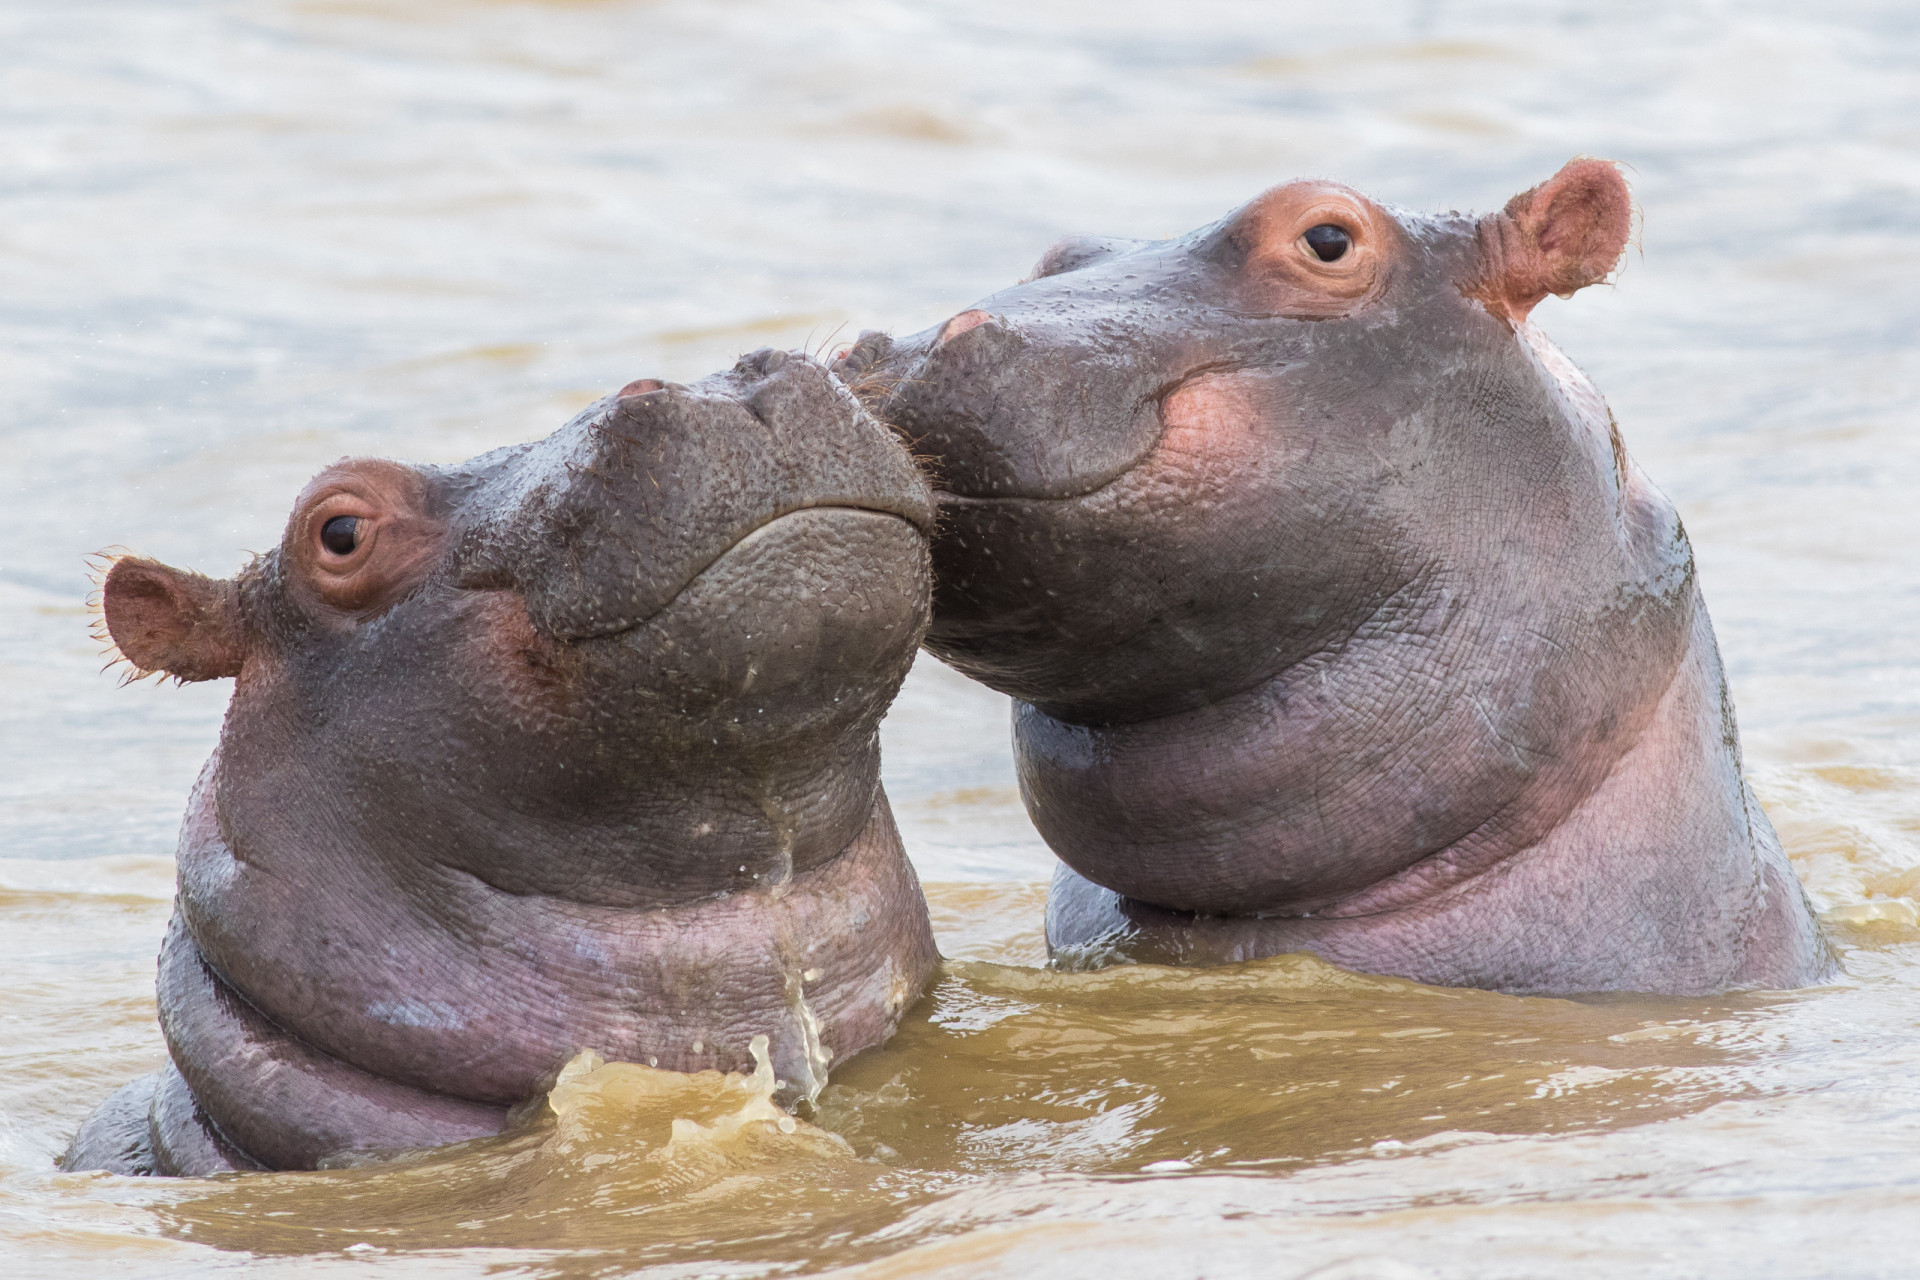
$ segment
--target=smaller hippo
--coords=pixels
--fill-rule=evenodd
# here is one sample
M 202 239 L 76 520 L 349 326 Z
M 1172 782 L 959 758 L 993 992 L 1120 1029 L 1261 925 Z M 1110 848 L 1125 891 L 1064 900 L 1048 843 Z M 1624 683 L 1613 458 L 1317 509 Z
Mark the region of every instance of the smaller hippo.
M 1488 217 L 1406 214 L 1333 182 L 1300 181 L 1272 189 L 1217 223 L 1169 241 L 1069 238 L 1047 252 L 1031 278 L 907 340 L 864 334 L 839 366 L 935 469 L 940 510 L 931 652 L 1014 698 L 1017 771 L 1033 821 L 1060 858 L 1046 924 L 1056 956 L 1216 963 L 1303 949 L 1353 969 L 1516 992 L 1705 992 L 1814 983 L 1834 967 L 1798 882 L 1743 776 L 1733 711 L 1687 538 L 1673 508 L 1630 459 L 1602 395 L 1528 318 L 1536 303 L 1606 279 L 1630 234 L 1631 197 L 1614 165 L 1584 158 Z
M 927 909 L 878 782 L 878 724 L 908 669 L 928 621 L 930 493 L 905 450 L 822 365 L 766 350 L 690 387 L 640 380 L 542 440 L 442 468 L 354 458 L 325 469 L 300 495 L 279 546 L 224 582 L 132 557 L 114 563 L 102 591 L 107 630 L 136 672 L 237 680 L 218 746 L 194 789 L 180 838 L 177 909 L 159 960 L 159 1016 L 172 1062 L 112 1096 L 76 1136 L 63 1167 L 187 1176 L 233 1169 L 307 1169 L 343 1153 L 437 1144 L 492 1134 L 577 1051 L 677 1070 L 748 1069 L 753 1038 L 770 1037 L 773 1067 L 794 1094 L 815 1093 L 834 1063 L 886 1039 L 937 963 Z

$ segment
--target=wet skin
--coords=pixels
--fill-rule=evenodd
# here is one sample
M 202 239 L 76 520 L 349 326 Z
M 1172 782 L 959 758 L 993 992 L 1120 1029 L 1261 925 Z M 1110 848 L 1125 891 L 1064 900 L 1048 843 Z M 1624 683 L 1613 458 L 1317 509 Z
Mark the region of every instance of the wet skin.
M 1743 780 L 1732 709 L 1686 536 L 1672 507 L 1631 461 L 1600 393 L 1527 318 L 1538 301 L 1606 278 L 1624 248 L 1632 205 L 1615 167 L 1588 159 L 1484 218 L 1392 211 L 1339 184 L 1302 181 L 1270 190 L 1220 222 L 1171 241 L 1066 240 L 1049 251 L 1031 278 L 912 338 L 863 335 L 838 367 L 930 464 L 941 513 L 930 651 L 1013 698 L 1018 773 L 1031 816 L 1061 860 L 1048 906 L 1048 937 L 1058 959 L 1218 962 L 1304 949 L 1354 969 L 1523 992 L 1696 992 L 1819 981 L 1833 963 L 1774 833 Z
M 493 1133 L 578 1050 L 680 1070 L 749 1068 L 752 1037 L 768 1035 L 775 1069 L 795 1094 L 815 1091 L 832 1064 L 887 1038 L 937 962 L 926 908 L 878 783 L 878 727 L 927 625 L 929 492 L 904 450 L 819 364 L 764 351 L 691 387 L 638 381 L 543 440 L 442 469 L 351 459 L 323 471 L 298 499 L 280 546 L 226 582 L 127 557 L 115 563 L 102 592 L 108 630 L 136 670 L 237 680 L 218 748 L 196 786 L 182 830 L 177 911 L 160 959 L 159 1004 L 171 1065 L 117 1093 L 78 1134 L 64 1167 L 193 1175 L 229 1168 L 305 1168 L 349 1152 L 440 1143 Z

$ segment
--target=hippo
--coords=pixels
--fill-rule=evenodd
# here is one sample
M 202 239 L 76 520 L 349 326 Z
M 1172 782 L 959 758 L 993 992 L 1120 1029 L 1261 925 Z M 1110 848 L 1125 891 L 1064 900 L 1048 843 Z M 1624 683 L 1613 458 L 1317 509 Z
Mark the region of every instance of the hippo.
M 816 360 L 765 350 L 691 386 L 644 379 L 597 403 L 549 437 L 442 468 L 353 458 L 324 469 L 299 496 L 279 546 L 223 582 L 135 557 L 114 562 L 101 591 L 106 631 L 135 672 L 236 681 L 217 747 L 192 792 L 179 841 L 176 909 L 159 958 L 158 1007 L 170 1064 L 112 1095 L 76 1135 L 64 1168 L 195 1176 L 236 1169 L 297 1169 L 494 1134 L 580 1050 L 677 1071 L 746 1069 L 766 1053 L 790 1100 L 817 1092 L 834 1063 L 887 1039 L 938 963 L 926 904 L 879 785 L 878 725 L 916 654 L 929 616 L 931 493 L 904 447 Z
M 1733 709 L 1686 534 L 1673 507 L 1634 463 L 1598 389 L 1529 319 L 1535 304 L 1608 279 L 1629 239 L 1633 203 L 1616 165 L 1582 157 L 1489 216 L 1408 214 L 1328 180 L 1274 187 L 1214 224 L 1166 241 L 1073 237 L 1051 247 L 1029 278 L 908 339 L 863 333 L 836 366 L 933 467 L 939 511 L 930 652 L 1012 698 L 1017 776 L 1032 819 L 1058 858 L 1045 924 L 1056 963 L 1224 963 L 1301 950 L 1353 970 L 1518 993 L 1704 993 L 1820 982 L 1835 964 L 1773 830 L 1744 779 Z

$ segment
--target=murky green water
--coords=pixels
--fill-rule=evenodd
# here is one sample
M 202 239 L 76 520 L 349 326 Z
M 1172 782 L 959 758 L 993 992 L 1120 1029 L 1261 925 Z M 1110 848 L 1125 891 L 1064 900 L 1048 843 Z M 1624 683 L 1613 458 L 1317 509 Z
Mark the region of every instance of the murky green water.
M 0 3 L 0 692 L 0 1270 L 9 1275 L 319 1273 L 955 1276 L 1892 1276 L 1910 1274 L 1920 1185 L 1920 420 L 1920 21 L 1903 6 L 1379 4 L 454 3 L 44 4 Z M 1045 853 L 1013 793 L 1003 701 L 923 660 L 887 724 L 887 783 L 952 963 L 893 1044 L 850 1064 L 791 1133 L 763 1115 L 750 1084 L 609 1067 L 583 1076 L 527 1131 L 390 1165 L 189 1184 L 54 1174 L 51 1161 L 98 1098 L 161 1059 L 151 985 L 186 787 L 215 738 L 224 687 L 117 689 L 87 633 L 85 554 L 115 544 L 220 574 L 276 539 L 291 496 L 314 470 L 348 451 L 444 461 L 545 433 L 589 400 L 640 375 L 693 379 L 758 344 L 821 346 L 864 327 L 918 328 L 1013 280 L 1061 232 L 1162 235 L 1203 223 L 1279 179 L 1325 173 L 1412 207 L 1493 207 L 1582 151 L 1627 162 L 1645 222 L 1618 287 L 1543 305 L 1539 319 L 1608 393 L 1631 447 L 1686 517 L 1732 675 L 1755 782 L 1846 953 L 1847 980 L 1823 991 L 1712 1000 L 1531 1001 L 1351 976 L 1291 957 L 1231 971 L 1040 972 Z

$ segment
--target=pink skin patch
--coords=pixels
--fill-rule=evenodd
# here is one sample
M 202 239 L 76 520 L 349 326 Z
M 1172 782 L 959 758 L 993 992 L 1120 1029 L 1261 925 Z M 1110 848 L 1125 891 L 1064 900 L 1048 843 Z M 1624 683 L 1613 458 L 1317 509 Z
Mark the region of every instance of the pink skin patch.
M 954 316 L 943 326 L 935 343 L 936 347 L 943 345 L 955 337 L 992 319 L 991 314 L 982 310 L 970 309 Z
M 664 385 L 661 381 L 649 378 L 636 380 L 622 387 L 618 393 L 619 398 L 642 395 L 662 389 Z
M 1284 413 L 1278 393 L 1279 374 L 1268 371 L 1244 371 L 1230 374 L 1209 374 L 1192 378 L 1165 399 L 1161 408 L 1162 433 L 1153 450 L 1102 500 L 1134 503 L 1143 517 L 1153 512 L 1188 519 L 1198 510 L 1234 507 L 1248 492 L 1243 479 L 1250 468 L 1267 464 L 1264 456 L 1285 448 Z
M 1269 371 L 1251 371 L 1229 374 L 1210 374 L 1190 379 L 1165 399 L 1162 409 L 1163 433 L 1156 451 L 1162 455 L 1182 455 L 1188 468 L 1198 465 L 1213 474 L 1208 479 L 1221 484 L 1230 478 L 1229 471 L 1246 455 L 1272 444 L 1254 429 L 1272 413 L 1268 388 L 1278 375 Z

